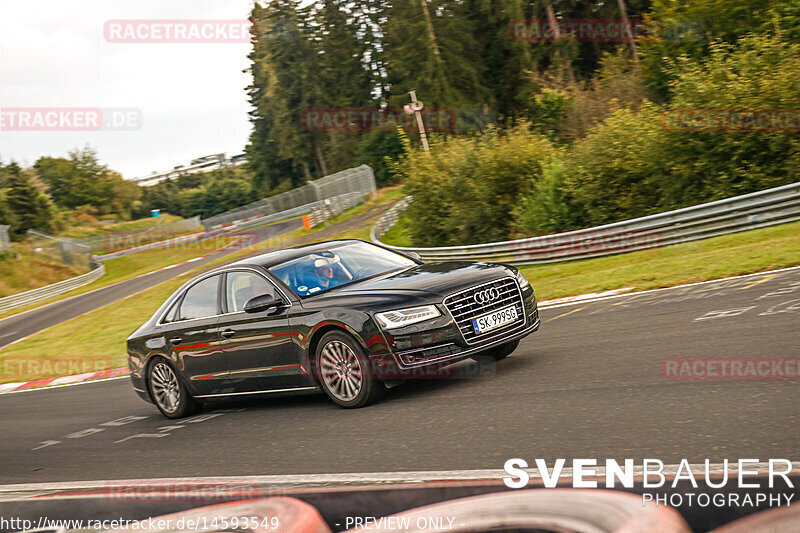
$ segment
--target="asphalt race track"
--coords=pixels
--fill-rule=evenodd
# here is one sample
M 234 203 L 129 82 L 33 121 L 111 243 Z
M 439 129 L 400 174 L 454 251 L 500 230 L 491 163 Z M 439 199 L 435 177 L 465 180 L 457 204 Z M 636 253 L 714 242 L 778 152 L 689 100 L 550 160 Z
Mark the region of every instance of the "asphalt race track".
M 672 464 L 680 460 L 721 462 L 725 458 L 798 458 L 800 451 L 800 380 L 677 380 L 662 375 L 664 357 L 800 357 L 800 268 L 787 271 L 544 309 L 541 330 L 526 339 L 511 357 L 499 363 L 491 376 L 462 379 L 413 381 L 390 390 L 383 402 L 360 410 L 339 410 L 322 395 L 252 400 L 211 406 L 190 420 L 168 421 L 134 394 L 127 379 L 0 396 L 0 484 L 109 479 L 481 469 L 500 469 L 507 458 L 617 458 L 657 458 Z M 480 368 L 474 362 L 461 363 L 464 373 Z
M 237 250 L 229 249 L 214 252 L 201 259 L 174 267 L 153 272 L 125 281 L 41 307 L 0 320 L 0 347 L 52 326 L 149 288 L 174 277 L 215 260 L 223 255 Z M 244 244 L 249 245 L 279 236 L 302 226 L 302 220 L 297 218 L 240 232 L 251 238 Z

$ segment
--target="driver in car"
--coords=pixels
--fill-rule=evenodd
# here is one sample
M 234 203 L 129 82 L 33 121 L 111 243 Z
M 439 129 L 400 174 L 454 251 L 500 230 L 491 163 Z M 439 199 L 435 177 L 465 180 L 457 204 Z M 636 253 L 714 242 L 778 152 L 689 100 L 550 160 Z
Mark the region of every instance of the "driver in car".
M 339 284 L 333 277 L 333 265 L 336 261 L 330 258 L 323 257 L 315 259 L 313 271 L 314 273 L 316 286 L 323 290 L 333 287 Z

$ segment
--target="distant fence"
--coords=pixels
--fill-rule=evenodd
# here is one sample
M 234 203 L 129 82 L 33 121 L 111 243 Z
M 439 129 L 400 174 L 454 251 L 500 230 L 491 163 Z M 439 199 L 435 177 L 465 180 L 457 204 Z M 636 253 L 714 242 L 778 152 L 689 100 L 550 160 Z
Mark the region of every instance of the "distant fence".
M 8 232 L 10 226 L 6 225 L 0 225 L 0 252 L 11 251 L 12 247 L 11 248 L 11 243 Z
M 2 298 L 0 298 L 0 312 L 29 305 L 54 297 L 90 283 L 101 278 L 105 273 L 105 267 L 101 264 L 96 268 L 79 276 L 56 283 L 21 293 Z
M 427 261 L 473 260 L 523 264 L 545 263 L 589 258 L 662 246 L 701 239 L 800 220 L 800 182 L 793 184 L 667 212 L 586 229 L 551 235 L 501 242 L 473 245 L 427 248 L 391 247 L 401 251 L 414 251 Z M 371 237 L 376 243 L 395 222 L 401 209 L 405 208 L 407 202 L 401 208 L 387 212 L 372 228 Z
M 364 193 L 360 192 L 353 192 L 340 195 L 314 204 L 310 214 L 304 217 L 304 224 L 307 229 L 318 225 L 324 222 L 329 218 L 335 217 L 343 212 L 356 206 L 364 201 Z
M 30 229 L 28 232 L 28 242 L 33 252 L 54 261 L 58 261 L 64 264 L 80 268 L 90 269 L 90 262 L 92 254 L 91 247 L 85 244 L 77 243 L 72 239 L 61 238 L 52 236 Z
M 344 170 L 318 179 L 290 191 L 266 198 L 239 208 L 204 219 L 201 224 L 208 230 L 281 213 L 292 213 L 296 212 L 295 216 L 310 212 L 318 202 L 322 202 L 349 193 L 361 193 L 362 197 L 370 195 L 377 191 L 373 172 L 370 166 L 363 165 L 356 168 Z

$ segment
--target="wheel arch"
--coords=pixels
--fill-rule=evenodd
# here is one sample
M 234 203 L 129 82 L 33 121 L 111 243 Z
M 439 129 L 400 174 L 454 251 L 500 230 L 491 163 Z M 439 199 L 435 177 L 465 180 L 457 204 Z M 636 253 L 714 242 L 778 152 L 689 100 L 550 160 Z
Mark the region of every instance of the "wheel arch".
M 172 367 L 179 379 L 181 379 L 180 372 L 180 367 L 174 358 L 160 352 L 151 352 L 142 365 L 142 375 L 147 393 L 153 403 L 155 403 L 155 399 L 153 398 L 150 383 L 150 369 L 160 358 L 168 362 Z
M 369 350 L 361 335 L 353 328 L 342 322 L 327 320 L 317 325 L 309 334 L 307 349 L 307 354 L 309 369 L 312 377 L 317 381 L 319 381 L 315 367 L 317 354 L 316 353 L 320 341 L 327 332 L 336 331 L 348 334 L 359 344 L 364 354 L 369 354 Z

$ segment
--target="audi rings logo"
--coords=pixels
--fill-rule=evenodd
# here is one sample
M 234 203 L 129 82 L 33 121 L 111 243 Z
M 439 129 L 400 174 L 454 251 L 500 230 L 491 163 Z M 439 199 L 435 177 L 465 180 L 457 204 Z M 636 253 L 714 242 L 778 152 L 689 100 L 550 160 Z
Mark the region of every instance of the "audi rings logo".
M 479 304 L 485 304 L 491 301 L 496 299 L 500 297 L 499 291 L 495 288 L 490 288 L 477 292 L 473 297 L 475 302 Z

